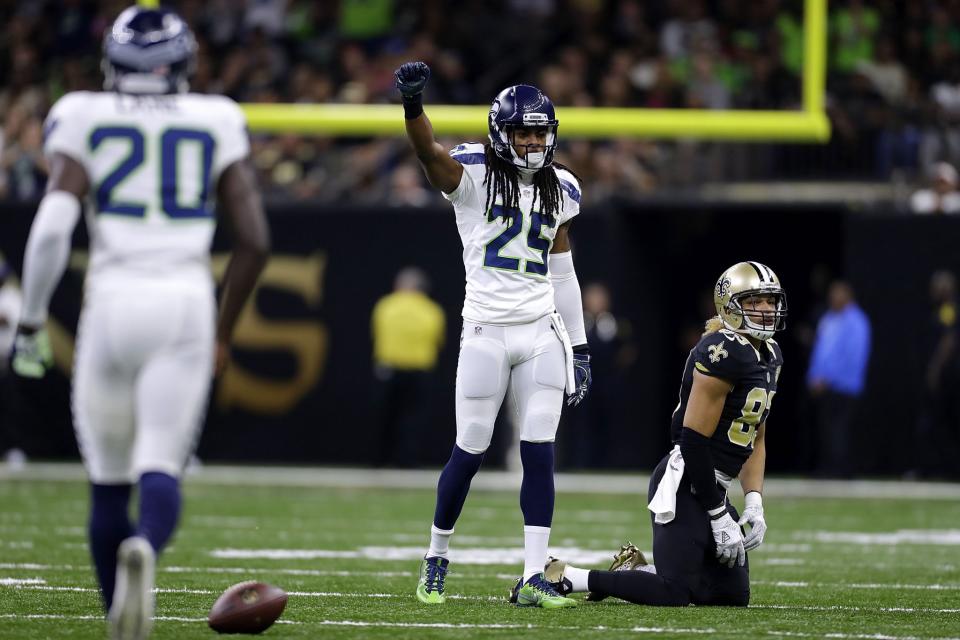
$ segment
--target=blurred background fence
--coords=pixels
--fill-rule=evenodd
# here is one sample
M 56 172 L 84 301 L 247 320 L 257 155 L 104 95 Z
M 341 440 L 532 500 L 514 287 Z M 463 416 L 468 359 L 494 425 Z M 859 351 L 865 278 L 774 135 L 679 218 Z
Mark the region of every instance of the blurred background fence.
M 673 410 L 683 362 L 712 306 L 710 295 L 714 275 L 736 260 L 752 258 L 774 266 L 788 289 L 791 313 L 788 331 L 781 337 L 786 363 L 769 432 L 771 471 L 803 472 L 814 468 L 815 445 L 803 383 L 813 331 L 830 276 L 846 273 L 873 324 L 874 346 L 866 393 L 854 424 L 855 472 L 887 474 L 910 470 L 926 444 L 915 432 L 924 376 L 921 344 L 927 321 L 929 274 L 939 268 L 960 269 L 960 219 L 915 219 L 875 212 L 867 215 L 838 206 L 750 206 L 719 203 L 678 204 L 620 201 L 584 210 L 574 230 L 579 274 L 585 289 L 600 282 L 608 289 L 615 330 L 604 333 L 610 348 L 596 347 L 596 393 L 583 412 L 566 412 L 558 439 L 563 467 L 651 468 L 667 446 L 669 413 Z M 373 413 L 370 317 L 375 301 L 390 290 L 394 274 L 404 266 L 419 265 L 432 279 L 431 295 L 448 315 L 446 343 L 431 381 L 429 413 L 417 437 L 435 442 L 411 465 L 439 465 L 453 442 L 453 389 L 463 288 L 459 243 L 449 209 L 429 208 L 320 207 L 290 204 L 269 208 L 276 253 L 238 330 L 234 365 L 217 387 L 199 453 L 204 459 L 369 464 L 375 460 L 377 427 Z M 28 400 L 19 415 L 28 450 L 38 457 L 74 455 L 66 375 L 81 293 L 85 238 L 79 230 L 71 269 L 52 301 L 59 368 L 54 378 L 24 389 Z M 0 248 L 18 271 L 33 205 L 9 206 L 0 222 Z M 500 445 L 490 462 L 502 463 L 510 429 L 507 423 L 497 431 Z M 216 254 L 215 267 L 222 269 L 222 254 Z

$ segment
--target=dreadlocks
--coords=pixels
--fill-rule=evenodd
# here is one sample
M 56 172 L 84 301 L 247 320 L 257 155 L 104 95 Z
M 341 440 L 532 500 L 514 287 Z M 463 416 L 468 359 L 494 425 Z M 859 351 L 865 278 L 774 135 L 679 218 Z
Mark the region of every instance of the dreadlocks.
M 484 181 L 486 185 L 486 198 L 485 209 L 487 213 L 488 221 L 492 222 L 495 217 L 499 217 L 513 225 L 513 213 L 519 210 L 519 172 L 517 167 L 499 157 L 488 142 L 485 146 L 486 171 Z M 540 202 L 540 211 L 549 226 L 554 226 L 561 209 L 562 197 L 562 189 L 555 170 L 541 170 L 534 174 L 533 183 L 535 188 L 531 210 L 536 210 L 538 198 Z M 500 215 L 494 216 L 492 208 L 499 195 L 503 205 Z M 572 172 L 562 164 L 554 162 L 552 166 Z

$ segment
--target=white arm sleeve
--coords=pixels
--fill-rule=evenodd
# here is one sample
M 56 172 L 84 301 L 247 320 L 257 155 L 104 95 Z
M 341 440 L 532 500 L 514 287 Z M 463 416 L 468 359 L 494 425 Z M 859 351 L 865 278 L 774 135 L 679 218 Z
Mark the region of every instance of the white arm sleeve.
M 23 302 L 20 324 L 39 328 L 47 319 L 49 301 L 66 267 L 69 256 L 72 232 L 80 216 L 81 206 L 77 197 L 66 191 L 58 190 L 46 194 L 40 204 L 29 234 L 24 259 L 22 284 L 23 290 Z
M 571 343 L 574 347 L 587 343 L 585 332 L 581 292 L 574 267 L 572 252 L 549 253 L 549 269 L 554 290 L 554 301 L 557 310 L 560 314 L 566 327 Z

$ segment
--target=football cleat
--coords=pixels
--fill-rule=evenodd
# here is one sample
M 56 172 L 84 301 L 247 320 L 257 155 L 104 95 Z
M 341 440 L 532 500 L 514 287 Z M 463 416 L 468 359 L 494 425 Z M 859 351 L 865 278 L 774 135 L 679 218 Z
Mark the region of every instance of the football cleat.
M 544 574 L 547 580 L 559 594 L 566 596 L 573 592 L 573 587 L 571 582 L 564 574 L 567 564 L 568 563 L 551 556 L 545 566 Z
M 533 607 L 540 607 L 546 609 L 556 609 L 576 606 L 576 600 L 560 595 L 547 580 L 543 573 L 538 573 L 527 580 L 517 592 L 516 606 Z
M 648 564 L 642 552 L 634 545 L 629 541 L 621 547 L 620 552 L 614 555 L 613 561 L 607 571 L 626 571 L 638 569 Z M 606 599 L 608 595 L 588 592 L 585 600 L 596 602 Z
M 426 604 L 441 604 L 445 603 L 444 585 L 449 563 L 448 559 L 437 557 L 425 557 L 420 568 L 420 576 L 416 594 L 419 600 Z
M 108 616 L 111 640 L 146 640 L 153 625 L 155 553 L 149 542 L 144 537 L 134 536 L 122 541 L 118 551 L 118 565 L 115 592 Z
M 511 589 L 509 597 L 509 602 L 512 604 L 517 604 L 518 600 L 518 596 L 519 592 L 522 587 L 524 582 L 522 576 L 517 579 L 517 580 L 513 588 Z

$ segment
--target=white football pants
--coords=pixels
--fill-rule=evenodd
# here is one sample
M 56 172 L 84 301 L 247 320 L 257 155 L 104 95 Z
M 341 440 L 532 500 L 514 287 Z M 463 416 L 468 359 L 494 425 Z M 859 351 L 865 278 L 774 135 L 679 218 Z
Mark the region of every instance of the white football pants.
M 153 289 L 109 295 L 87 295 L 79 322 L 73 379 L 73 414 L 77 441 L 88 473 L 93 483 L 108 484 L 134 483 L 144 472 L 156 471 L 179 477 L 199 435 L 212 374 L 216 309 L 213 296 Z
M 564 347 L 548 316 L 527 324 L 503 326 L 480 324 L 464 320 L 456 383 L 457 446 L 472 454 L 484 453 L 490 444 L 496 418 L 508 388 L 516 415 L 515 422 L 520 428 L 520 440 L 532 442 L 552 442 L 555 438 L 563 404 L 566 373 Z

